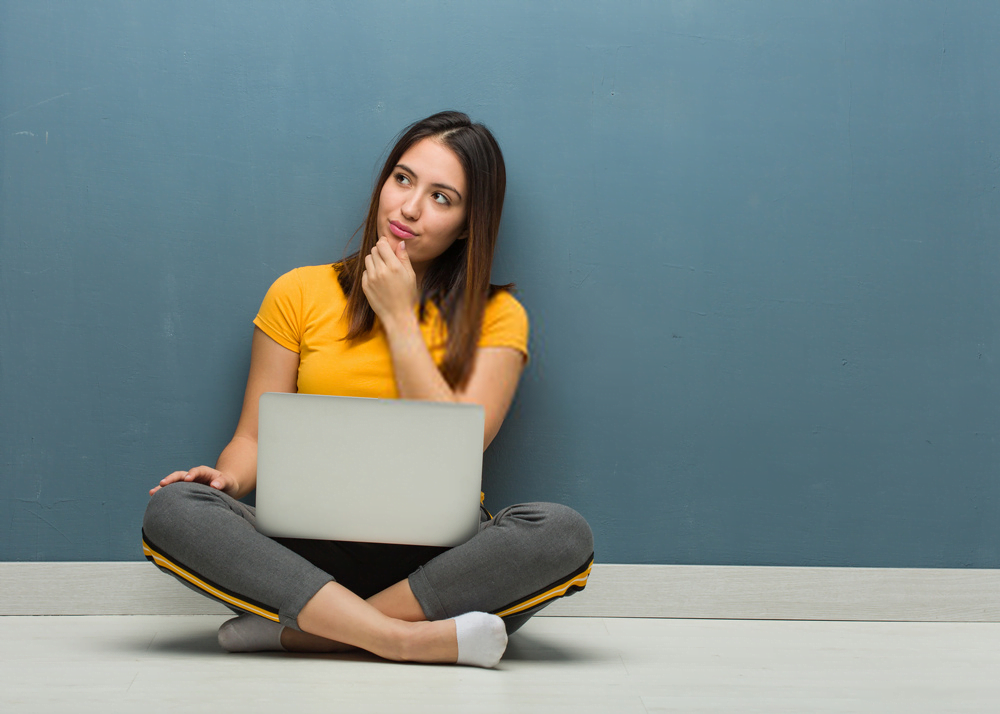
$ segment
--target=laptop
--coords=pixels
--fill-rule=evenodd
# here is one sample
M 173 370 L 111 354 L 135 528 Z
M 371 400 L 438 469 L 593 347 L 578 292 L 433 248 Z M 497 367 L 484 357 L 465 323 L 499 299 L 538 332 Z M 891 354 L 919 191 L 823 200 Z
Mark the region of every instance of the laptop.
M 478 533 L 483 453 L 484 411 L 480 405 L 267 392 L 260 396 L 256 501 L 257 528 L 267 536 L 454 547 Z

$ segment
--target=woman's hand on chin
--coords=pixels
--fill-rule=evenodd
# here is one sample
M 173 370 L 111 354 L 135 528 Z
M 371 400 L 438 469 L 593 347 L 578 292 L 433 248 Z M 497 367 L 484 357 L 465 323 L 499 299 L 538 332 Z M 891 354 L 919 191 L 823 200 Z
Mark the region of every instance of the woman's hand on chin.
M 381 237 L 370 253 L 365 258 L 365 270 L 362 276 L 362 288 L 372 308 L 384 325 L 390 325 L 394 322 L 414 315 L 413 311 L 418 299 L 416 275 L 408 256 L 404 241 L 400 241 L 394 251 L 385 237 Z
M 202 483 L 231 495 L 238 491 L 238 484 L 229 475 L 210 467 L 202 465 L 187 471 L 175 471 L 160 481 L 156 487 L 150 490 L 150 496 L 169 484 L 182 481 Z

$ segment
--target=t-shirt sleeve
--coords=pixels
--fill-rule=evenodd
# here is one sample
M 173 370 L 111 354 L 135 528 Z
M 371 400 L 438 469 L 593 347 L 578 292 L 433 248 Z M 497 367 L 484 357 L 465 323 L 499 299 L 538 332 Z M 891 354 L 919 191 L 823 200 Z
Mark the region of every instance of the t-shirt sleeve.
M 303 303 L 303 286 L 295 269 L 278 278 L 269 289 L 253 322 L 257 327 L 283 347 L 296 352 L 300 352 L 302 333 Z
M 526 311 L 517 299 L 507 291 L 499 291 L 489 300 L 484 314 L 479 347 L 512 347 L 528 357 L 529 320 Z

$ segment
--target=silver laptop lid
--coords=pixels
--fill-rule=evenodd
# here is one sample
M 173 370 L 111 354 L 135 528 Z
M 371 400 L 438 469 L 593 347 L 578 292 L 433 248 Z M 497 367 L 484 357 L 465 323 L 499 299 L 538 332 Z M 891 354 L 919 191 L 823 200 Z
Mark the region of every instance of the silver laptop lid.
M 258 467 L 256 496 L 257 526 L 262 533 L 272 536 L 445 546 L 461 545 L 478 531 L 483 448 L 484 412 L 480 405 L 265 392 L 259 402 Z

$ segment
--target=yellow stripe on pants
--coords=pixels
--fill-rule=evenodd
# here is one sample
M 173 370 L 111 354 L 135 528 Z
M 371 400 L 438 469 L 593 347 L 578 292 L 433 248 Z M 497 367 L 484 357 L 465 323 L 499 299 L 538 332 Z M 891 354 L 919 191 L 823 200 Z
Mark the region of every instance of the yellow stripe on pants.
M 503 617 L 525 611 L 541 604 L 551 599 L 565 595 L 570 588 L 576 586 L 582 588 L 585 586 L 593 565 L 593 560 L 586 568 L 586 570 L 568 581 L 558 585 L 538 595 L 516 605 L 510 607 L 500 612 L 494 613 L 498 616 Z
M 268 611 L 227 594 L 210 585 L 188 571 L 174 563 L 162 555 L 153 551 L 144 540 L 142 544 L 144 556 L 153 558 L 153 563 L 170 571 L 202 590 L 227 603 L 272 621 L 279 622 L 279 616 L 275 613 Z

